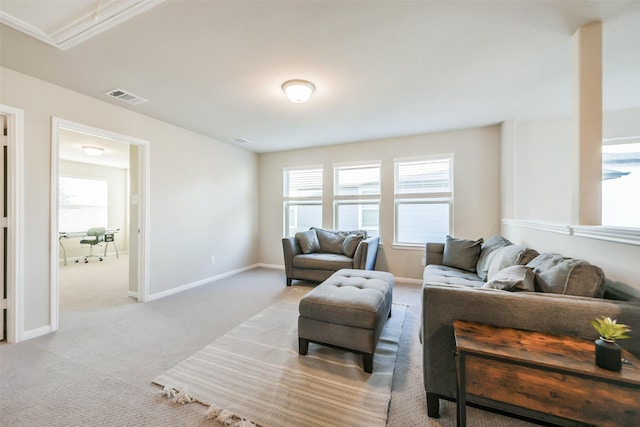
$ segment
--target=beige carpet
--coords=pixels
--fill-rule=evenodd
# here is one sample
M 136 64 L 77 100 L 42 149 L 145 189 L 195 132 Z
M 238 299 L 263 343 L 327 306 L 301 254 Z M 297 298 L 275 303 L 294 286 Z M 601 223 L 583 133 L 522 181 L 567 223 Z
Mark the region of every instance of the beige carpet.
M 126 277 L 127 261 L 121 254 L 121 258 L 109 257 L 102 262 L 61 267 L 61 296 L 60 329 L 55 333 L 16 344 L 0 343 L 0 426 L 25 427 L 39 426 L 60 427 L 86 426 L 99 427 L 123 426 L 220 427 L 220 423 L 205 419 L 206 407 L 200 404 L 176 405 L 169 399 L 159 397 L 159 388 L 151 380 L 195 353 L 267 307 L 313 287 L 310 283 L 294 282 L 294 286 L 286 287 L 283 271 L 261 268 L 240 273 L 182 293 L 143 304 L 128 298 Z M 394 291 L 394 301 L 407 306 L 405 323 L 402 331 L 393 380 L 387 427 L 407 426 L 454 427 L 456 403 L 441 402 L 441 419 L 427 418 L 425 393 L 422 381 L 422 351 L 418 339 L 421 305 L 420 286 L 397 282 Z M 473 408 L 468 408 L 468 427 L 529 427 L 531 423 Z M 28 321 L 27 328 L 37 326 Z
M 299 297 L 272 305 L 155 379 L 154 383 L 176 390 L 186 390 L 191 398 L 218 411 L 225 410 L 225 415 L 235 414 L 235 420 L 247 420 L 262 426 L 319 426 L 338 425 L 370 427 L 386 425 L 398 345 L 405 317 L 405 306 L 394 304 L 392 319 L 388 320 L 376 350 L 373 374 L 365 373 L 362 368 L 362 356 L 312 343 L 306 356 L 298 356 L 297 323 Z

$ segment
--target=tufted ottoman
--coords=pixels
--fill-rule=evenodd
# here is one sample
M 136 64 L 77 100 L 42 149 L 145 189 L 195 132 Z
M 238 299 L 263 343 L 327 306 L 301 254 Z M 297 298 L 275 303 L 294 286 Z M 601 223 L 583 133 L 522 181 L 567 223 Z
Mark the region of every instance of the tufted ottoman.
M 299 303 L 298 331 L 299 343 L 299 354 L 307 355 L 309 342 L 327 345 L 362 354 L 364 363 L 364 371 L 369 373 L 373 372 L 373 355 L 387 318 L 391 316 L 392 294 L 395 279 L 391 273 L 367 270 L 341 269 L 336 272 L 325 281 L 306 294 Z

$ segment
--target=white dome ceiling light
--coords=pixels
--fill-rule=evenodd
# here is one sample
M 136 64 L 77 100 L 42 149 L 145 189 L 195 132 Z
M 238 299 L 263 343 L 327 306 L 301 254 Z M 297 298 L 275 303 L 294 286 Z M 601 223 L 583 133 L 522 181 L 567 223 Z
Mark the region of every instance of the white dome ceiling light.
M 302 103 L 308 101 L 315 90 L 315 85 L 309 81 L 303 80 L 290 80 L 282 83 L 282 89 L 285 93 L 291 102 L 298 103 Z
M 100 147 L 90 146 L 82 146 L 82 148 L 85 153 L 86 154 L 90 156 L 99 156 L 103 154 L 104 149 Z

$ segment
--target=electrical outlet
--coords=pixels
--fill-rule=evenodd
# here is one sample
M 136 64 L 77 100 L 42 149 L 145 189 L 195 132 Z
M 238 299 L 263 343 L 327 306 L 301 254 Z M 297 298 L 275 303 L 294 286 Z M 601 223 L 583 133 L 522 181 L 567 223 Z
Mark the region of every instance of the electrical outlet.
M 422 266 L 425 266 L 426 262 L 426 258 L 424 257 L 422 257 L 421 262 Z
M 215 256 L 212 255 L 210 258 L 210 264 L 215 264 Z

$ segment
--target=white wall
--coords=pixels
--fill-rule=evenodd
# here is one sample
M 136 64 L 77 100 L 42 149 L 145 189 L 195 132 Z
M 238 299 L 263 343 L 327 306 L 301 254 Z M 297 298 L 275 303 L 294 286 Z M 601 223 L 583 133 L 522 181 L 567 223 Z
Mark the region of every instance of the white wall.
M 380 213 L 380 232 L 382 244 L 379 251 L 376 269 L 390 271 L 399 278 L 421 279 L 423 268 L 421 262 L 424 255 L 424 247 L 412 249 L 392 248 L 394 204 L 393 196 L 394 158 L 450 153 L 454 153 L 454 235 L 467 238 L 489 237 L 500 232 L 500 126 L 489 127 L 370 141 L 282 152 L 261 154 L 259 158 L 260 196 L 260 261 L 267 264 L 283 265 L 282 244 L 283 222 L 282 172 L 285 167 L 316 165 L 322 164 L 325 171 L 325 194 L 331 194 L 333 163 L 377 160 L 382 162 L 382 189 Z M 323 228 L 333 228 L 331 216 L 325 214 Z M 325 199 L 325 203 L 331 203 L 331 199 Z
M 257 155 L 243 149 L 175 126 L 4 68 L 0 68 L 0 103 L 24 110 L 25 114 L 25 190 L 25 239 L 24 253 L 28 254 L 25 271 L 24 309 L 26 332 L 50 325 L 49 301 L 50 297 L 50 204 L 51 118 L 56 117 L 149 141 L 150 169 L 150 222 L 148 230 L 150 239 L 149 268 L 150 295 L 156 294 L 254 264 L 257 260 L 258 224 Z M 216 255 L 216 264 L 210 264 L 210 255 Z
M 503 197 L 502 218 L 529 221 L 549 221 L 561 224 L 571 225 L 572 211 L 572 172 L 576 166 L 577 158 L 572 153 L 571 117 L 505 122 L 502 128 L 502 191 Z M 601 267 L 608 279 L 617 282 L 616 287 L 640 296 L 640 246 L 556 233 L 524 227 L 511 222 L 503 227 L 503 234 L 512 241 L 528 245 L 541 252 L 557 252 L 567 256 L 581 258 Z M 603 138 L 631 136 L 640 136 L 640 109 L 606 112 L 603 116 Z
M 119 229 L 118 233 L 114 235 L 115 243 L 120 253 L 125 253 L 129 251 L 127 213 L 128 206 L 127 199 L 127 183 L 129 170 L 71 161 L 59 160 L 59 176 L 66 176 L 88 178 L 98 178 L 107 180 L 108 187 L 108 229 Z M 79 244 L 79 238 L 70 238 L 63 240 L 68 260 L 71 261 L 75 258 L 86 255 L 89 251 L 88 246 Z M 109 243 L 108 251 L 115 254 L 114 246 Z M 64 259 L 63 254 L 60 250 L 60 260 Z M 98 254 L 103 249 L 95 249 Z M 84 230 L 65 230 L 69 231 L 86 231 Z

